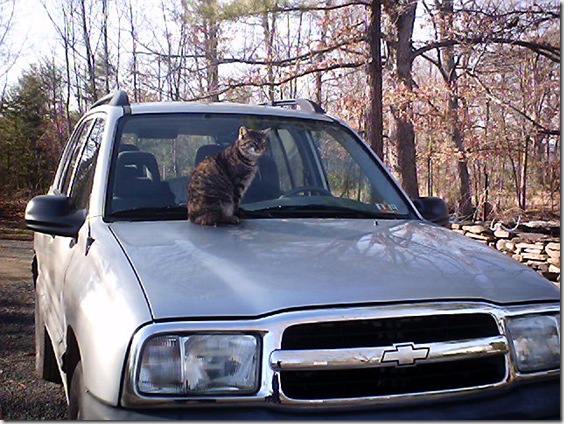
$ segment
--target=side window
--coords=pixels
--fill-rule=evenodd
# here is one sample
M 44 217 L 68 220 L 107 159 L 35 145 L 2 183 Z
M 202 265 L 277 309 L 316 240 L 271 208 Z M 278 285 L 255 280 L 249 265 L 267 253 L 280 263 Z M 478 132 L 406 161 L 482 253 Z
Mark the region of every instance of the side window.
M 101 142 L 104 129 L 104 120 L 98 117 L 94 123 L 90 132 L 78 161 L 74 181 L 72 187 L 71 197 L 75 206 L 79 209 L 87 208 L 92 187 L 97 158 Z
M 61 189 L 67 172 L 69 168 L 69 163 L 74 151 L 76 151 L 79 145 L 78 140 L 80 136 L 84 130 L 85 124 L 83 121 L 73 132 L 71 137 L 66 144 L 62 154 L 60 158 L 58 167 L 55 176 L 53 186 L 57 192 L 62 193 Z
M 67 148 L 68 151 L 66 152 L 61 165 L 62 167 L 59 183 L 57 189 L 62 194 L 68 195 L 70 186 L 79 156 L 92 123 L 92 121 L 87 121 L 79 129 Z
M 316 141 L 317 147 L 322 159 L 330 188 L 334 196 L 343 198 L 347 198 L 368 203 L 373 202 L 370 182 L 364 171 L 343 145 L 329 134 L 324 132 L 315 132 L 313 135 Z
M 300 186 L 306 185 L 304 164 L 297 145 L 294 139 L 289 131 L 285 129 L 278 129 L 277 134 L 276 141 L 270 144 L 273 157 L 279 170 L 281 190 L 285 191 Z

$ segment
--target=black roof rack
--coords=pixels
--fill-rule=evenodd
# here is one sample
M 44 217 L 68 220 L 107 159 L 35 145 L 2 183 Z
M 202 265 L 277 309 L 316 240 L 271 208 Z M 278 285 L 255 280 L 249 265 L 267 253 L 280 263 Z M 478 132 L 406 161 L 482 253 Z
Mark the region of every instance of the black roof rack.
M 91 105 L 90 109 L 101 105 L 120 106 L 131 106 L 126 92 L 122 90 L 115 90 L 115 91 L 101 98 Z
M 306 111 L 312 113 L 316 113 L 325 114 L 326 112 L 319 104 L 309 99 L 297 98 L 299 99 L 286 99 L 266 102 L 264 103 L 260 103 L 260 105 L 268 106 L 289 107 L 296 108 L 296 106 L 302 111 Z

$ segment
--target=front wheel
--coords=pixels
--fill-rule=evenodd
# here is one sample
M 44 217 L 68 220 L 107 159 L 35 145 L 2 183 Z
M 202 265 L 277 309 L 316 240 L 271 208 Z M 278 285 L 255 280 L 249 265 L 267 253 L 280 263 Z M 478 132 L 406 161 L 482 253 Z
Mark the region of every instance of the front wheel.
M 83 373 L 81 363 L 79 360 L 74 370 L 71 381 L 70 385 L 69 394 L 68 417 L 71 420 L 78 420 L 82 419 L 82 415 L 84 398 L 86 391 L 83 381 Z

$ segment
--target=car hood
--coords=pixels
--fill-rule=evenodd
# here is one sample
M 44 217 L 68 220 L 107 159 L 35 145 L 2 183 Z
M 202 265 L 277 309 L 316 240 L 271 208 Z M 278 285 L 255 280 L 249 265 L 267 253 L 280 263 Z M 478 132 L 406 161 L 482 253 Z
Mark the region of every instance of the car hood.
M 144 222 L 113 222 L 111 228 L 133 266 L 148 300 L 154 319 L 256 317 L 277 311 L 303 307 L 439 300 L 484 300 L 500 304 L 553 300 L 560 300 L 559 290 L 535 272 L 491 248 L 444 228 L 417 221 L 395 221 L 316 219 L 256 219 L 243 221 L 239 226 L 203 227 L 188 222 L 170 221 Z

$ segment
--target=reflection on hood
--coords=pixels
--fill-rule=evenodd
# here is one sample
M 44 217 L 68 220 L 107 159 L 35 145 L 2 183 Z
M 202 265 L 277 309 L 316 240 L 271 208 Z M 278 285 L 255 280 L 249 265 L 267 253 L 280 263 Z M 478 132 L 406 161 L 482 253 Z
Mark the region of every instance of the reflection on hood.
M 429 225 L 419 221 L 379 221 L 377 226 L 373 220 L 301 219 L 277 220 L 245 220 L 240 226 L 203 227 L 185 222 L 116 222 L 110 226 L 130 259 L 147 294 L 155 319 L 213 316 L 230 317 L 259 316 L 286 309 L 317 305 L 321 306 L 437 300 L 485 300 L 502 304 L 526 301 L 559 300 L 559 291 L 538 274 L 497 251 L 444 228 Z

